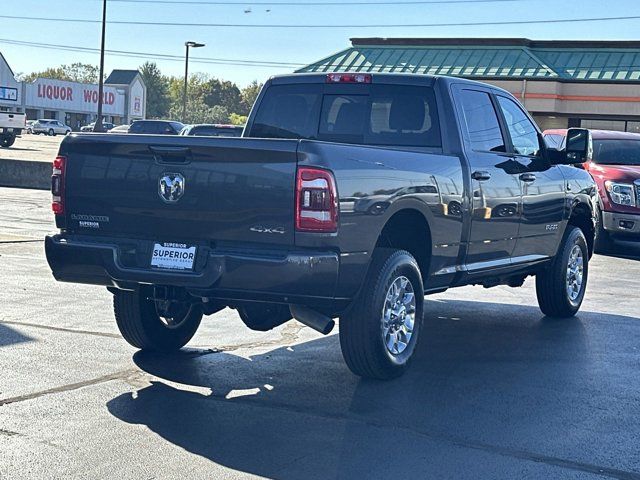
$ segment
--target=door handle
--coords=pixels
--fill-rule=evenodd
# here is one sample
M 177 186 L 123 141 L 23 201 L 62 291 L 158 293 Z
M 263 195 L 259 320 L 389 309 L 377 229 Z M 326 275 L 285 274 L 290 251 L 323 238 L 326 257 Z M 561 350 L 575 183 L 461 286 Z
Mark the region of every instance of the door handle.
M 486 181 L 490 179 L 491 178 L 491 174 L 489 172 L 485 171 L 474 171 L 471 176 L 473 180 L 480 181 Z
M 536 175 L 532 173 L 524 173 L 519 176 L 519 177 L 521 181 L 526 182 L 528 183 L 533 182 L 536 180 Z

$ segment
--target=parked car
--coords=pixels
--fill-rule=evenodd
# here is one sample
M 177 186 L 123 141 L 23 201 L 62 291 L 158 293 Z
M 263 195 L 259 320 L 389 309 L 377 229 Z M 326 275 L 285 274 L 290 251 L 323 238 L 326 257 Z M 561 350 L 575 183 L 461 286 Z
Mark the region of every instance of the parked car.
M 0 146 L 4 148 L 10 148 L 15 142 L 16 138 L 20 136 L 23 130 L 26 126 L 26 117 L 24 113 L 0 112 Z
M 58 120 L 44 119 L 38 119 L 32 126 L 32 130 L 34 134 L 45 134 L 50 136 L 61 135 L 66 135 L 72 132 L 71 127 Z
M 173 135 L 179 135 L 184 127 L 182 123 L 176 121 L 158 120 L 141 120 L 137 121 L 134 121 L 130 126 L 128 133 L 133 134 L 150 134 Z
M 26 133 L 29 134 L 33 134 L 33 125 L 35 122 L 35 120 L 27 120 L 26 123 Z
M 583 166 L 592 176 L 597 184 L 599 193 L 598 222 L 595 245 L 597 253 L 605 253 L 613 249 L 617 240 L 640 242 L 640 134 L 613 131 L 591 130 L 592 146 L 592 155 Z M 544 131 L 545 138 L 553 136 L 561 138 L 561 148 L 566 141 L 567 131 L 558 129 Z
M 82 132 L 94 132 L 95 122 L 93 122 L 80 128 L 81 133 Z M 114 128 L 115 126 L 113 123 L 109 122 L 102 122 L 103 130 L 106 132 Z
M 106 133 L 110 133 L 119 134 L 117 133 L 123 134 L 128 133 L 130 128 L 130 125 L 121 125 L 113 128 L 107 131 L 109 132 Z
M 244 127 L 244 126 L 221 124 L 198 124 L 196 125 L 189 125 L 183 128 L 179 135 L 204 136 L 241 137 Z
M 332 330 L 335 318 L 340 317 L 340 343 L 346 364 L 356 375 L 385 379 L 401 375 L 413 356 L 422 330 L 425 295 L 468 284 L 521 286 L 527 276 L 535 275 L 538 302 L 542 312 L 551 317 L 569 318 L 577 312 L 585 295 L 594 236 L 596 186 L 588 172 L 568 166 L 586 160 L 588 130 L 571 129 L 565 151 L 548 149 L 531 117 L 509 92 L 486 84 L 442 76 L 370 74 L 308 74 L 274 77 L 264 84 L 240 141 L 229 138 L 166 137 L 135 135 L 70 136 L 62 142 L 52 176 L 53 209 L 59 233 L 45 238 L 46 257 L 56 280 L 106 286 L 114 296 L 115 320 L 124 338 L 136 348 L 166 352 L 181 348 L 192 338 L 203 318 L 228 306 L 237 309 L 243 322 L 252 330 L 269 330 L 294 318 L 325 335 Z

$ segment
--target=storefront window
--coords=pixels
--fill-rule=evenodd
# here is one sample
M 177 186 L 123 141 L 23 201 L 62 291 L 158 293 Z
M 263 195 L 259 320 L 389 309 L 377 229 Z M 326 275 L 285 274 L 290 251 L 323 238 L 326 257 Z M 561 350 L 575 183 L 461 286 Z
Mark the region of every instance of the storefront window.
M 627 131 L 629 132 L 636 133 L 640 133 L 640 122 L 633 121 L 629 121 L 628 123 L 627 121 Z
M 604 130 L 622 131 L 623 132 L 625 131 L 626 121 L 606 120 L 587 120 L 583 119 L 581 122 L 581 128 Z

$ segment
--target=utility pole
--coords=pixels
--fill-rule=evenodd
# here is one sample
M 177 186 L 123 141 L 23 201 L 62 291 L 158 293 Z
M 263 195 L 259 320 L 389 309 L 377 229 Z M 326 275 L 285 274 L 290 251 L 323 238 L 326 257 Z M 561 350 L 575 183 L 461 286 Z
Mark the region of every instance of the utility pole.
M 189 51 L 190 47 L 193 48 L 197 48 L 204 47 L 206 44 L 188 41 L 184 43 L 186 48 L 185 61 L 185 71 L 183 93 L 183 100 L 182 119 L 181 119 L 183 123 L 186 123 L 187 95 L 188 83 L 188 73 Z
M 106 23 L 107 0 L 103 0 L 102 25 L 102 31 L 101 44 L 100 57 L 99 80 L 98 105 L 97 116 L 93 131 L 96 132 L 103 132 L 102 118 L 104 89 L 104 65 L 105 45 Z

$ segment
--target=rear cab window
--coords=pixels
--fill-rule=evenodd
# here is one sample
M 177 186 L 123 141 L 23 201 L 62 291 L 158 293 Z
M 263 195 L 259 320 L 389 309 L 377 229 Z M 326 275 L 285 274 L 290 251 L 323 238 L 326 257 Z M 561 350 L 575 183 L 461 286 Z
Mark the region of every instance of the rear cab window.
M 355 85 L 294 84 L 290 85 L 275 85 L 268 88 L 260 104 L 248 136 L 260 138 L 286 138 L 307 139 L 356 144 L 389 146 L 441 147 L 441 139 L 435 95 L 432 87 L 381 84 Z

